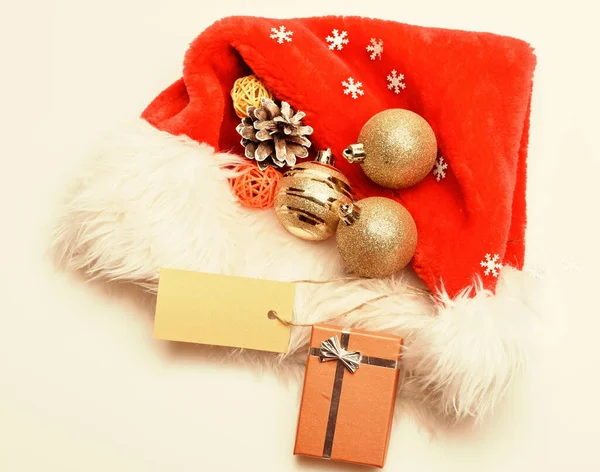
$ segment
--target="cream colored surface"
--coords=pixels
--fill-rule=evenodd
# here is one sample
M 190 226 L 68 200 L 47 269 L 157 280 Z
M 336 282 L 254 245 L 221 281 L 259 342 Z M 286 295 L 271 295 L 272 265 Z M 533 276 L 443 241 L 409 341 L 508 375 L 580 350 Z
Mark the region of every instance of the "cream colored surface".
M 387 2 L 305 1 L 303 10 L 288 2 L 230 2 L 215 5 L 189 1 L 156 2 L 106 0 L 102 2 L 58 1 L 3 4 L 0 49 L 3 60 L 0 93 L 3 150 L 0 195 L 2 222 L 2 329 L 0 333 L 0 471 L 270 471 L 353 470 L 349 467 L 292 457 L 301 384 L 287 375 L 264 372 L 228 355 L 218 348 L 170 347 L 152 338 L 152 322 L 134 292 L 125 300 L 115 297 L 117 288 L 102 290 L 53 271 L 46 254 L 49 232 L 65 180 L 97 137 L 117 123 L 138 114 L 148 101 L 179 74 L 183 52 L 195 35 L 216 18 L 231 14 L 286 16 L 321 14 L 360 14 L 436 26 L 492 31 L 524 38 L 534 43 L 538 56 L 532 118 L 529 176 L 528 268 L 540 273 L 552 290 L 547 302 L 545 335 L 540 338 L 540 354 L 529 375 L 514 387 L 492 421 L 476 429 L 453 428 L 431 436 L 407 411 L 400 411 L 392 435 L 386 470 L 419 471 L 594 471 L 600 469 L 598 401 L 599 395 L 597 334 L 600 324 L 595 296 L 598 264 L 597 182 L 600 171 L 597 138 L 598 121 L 597 8 L 595 2 L 578 0 L 568 3 L 508 0 L 504 2 L 458 1 Z
M 275 311 L 282 320 L 291 321 L 294 304 L 295 287 L 294 283 L 204 273 L 163 268 L 160 272 L 154 324 L 154 335 L 157 339 L 252 349 L 272 352 L 287 353 L 290 339 L 290 327 L 268 316 L 269 311 Z

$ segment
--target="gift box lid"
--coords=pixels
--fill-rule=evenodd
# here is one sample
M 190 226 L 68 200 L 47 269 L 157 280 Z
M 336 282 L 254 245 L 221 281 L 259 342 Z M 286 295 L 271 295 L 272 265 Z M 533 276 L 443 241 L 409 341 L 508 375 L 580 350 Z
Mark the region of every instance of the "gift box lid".
M 375 332 L 351 328 L 350 333 L 347 351 L 359 351 L 363 357 L 368 356 L 399 361 L 403 339 L 399 336 L 383 332 Z M 320 348 L 322 342 L 334 336 L 339 336 L 345 328 L 338 326 L 317 324 L 313 326 L 310 344 L 311 348 Z

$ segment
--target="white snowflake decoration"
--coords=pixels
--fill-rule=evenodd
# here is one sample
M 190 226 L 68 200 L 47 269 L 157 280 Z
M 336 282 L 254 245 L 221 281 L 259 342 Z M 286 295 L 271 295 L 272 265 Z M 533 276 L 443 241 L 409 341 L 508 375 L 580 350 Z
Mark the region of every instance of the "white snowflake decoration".
M 292 40 L 291 36 L 293 35 L 293 31 L 286 30 L 286 27 L 282 25 L 279 29 L 275 28 L 271 28 L 272 33 L 270 36 L 271 39 L 276 39 L 279 44 L 283 44 L 284 41 L 291 42 Z
M 485 267 L 484 275 L 489 276 L 490 274 L 495 277 L 498 277 L 499 273 L 498 271 L 503 267 L 501 263 L 498 262 L 499 258 L 499 254 L 493 254 L 493 258 L 489 253 L 485 255 L 485 259 L 480 262 L 481 267 Z
M 367 52 L 371 52 L 370 57 L 371 60 L 380 59 L 382 58 L 383 48 L 383 40 L 379 39 L 371 38 L 370 43 L 366 48 Z
M 353 78 L 349 77 L 346 81 L 342 81 L 342 85 L 344 88 L 344 94 L 351 95 L 353 99 L 357 99 L 359 95 L 362 96 L 364 95 L 364 91 L 362 89 L 362 82 L 357 82 L 355 83 Z
M 438 182 L 442 179 L 446 177 L 446 172 L 445 172 L 448 167 L 448 164 L 447 164 L 442 156 L 440 156 L 436 161 L 433 170 L 433 174 Z
M 346 31 L 342 31 L 340 35 L 339 30 L 335 29 L 332 32 L 332 36 L 327 36 L 326 41 L 330 44 L 328 49 L 333 50 L 337 48 L 337 50 L 342 50 L 344 46 L 350 42 L 347 38 L 348 33 Z
M 406 84 L 402 82 L 404 79 L 404 75 L 399 73 L 394 69 L 387 77 L 388 85 L 388 89 L 394 91 L 394 93 L 399 94 L 401 90 L 406 88 Z

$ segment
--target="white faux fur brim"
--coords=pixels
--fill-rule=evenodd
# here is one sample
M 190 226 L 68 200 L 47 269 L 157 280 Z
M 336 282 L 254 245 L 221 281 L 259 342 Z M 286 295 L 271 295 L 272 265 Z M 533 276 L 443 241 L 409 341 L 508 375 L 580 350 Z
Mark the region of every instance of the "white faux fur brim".
M 280 226 L 272 210 L 250 210 L 239 205 L 231 194 L 227 179 L 232 174 L 223 167 L 244 160 L 233 154 L 217 153 L 210 147 L 183 136 L 176 137 L 158 130 L 139 118 L 105 141 L 74 186 L 68 197 L 54 243 L 59 259 L 67 266 L 84 272 L 88 277 L 130 282 L 155 292 L 160 268 L 167 267 L 279 280 L 317 279 L 328 280 L 345 275 L 334 241 L 311 243 L 294 238 Z M 299 287 L 294 314 L 296 322 L 311 323 L 326 320 L 381 294 L 390 297 L 369 304 L 335 323 L 376 331 L 383 330 L 404 336 L 406 347 L 403 356 L 404 390 L 433 410 L 450 418 L 483 417 L 501 398 L 514 374 L 522 368 L 527 359 L 527 347 L 533 322 L 530 277 L 510 267 L 501 270 L 496 295 L 486 291 L 475 281 L 476 296 L 470 298 L 465 295 L 452 299 L 442 292 L 434 297 L 412 289 L 422 285 L 410 270 L 385 279 L 365 279 Z M 308 343 L 309 328 L 293 328 L 289 355 L 296 352 Z

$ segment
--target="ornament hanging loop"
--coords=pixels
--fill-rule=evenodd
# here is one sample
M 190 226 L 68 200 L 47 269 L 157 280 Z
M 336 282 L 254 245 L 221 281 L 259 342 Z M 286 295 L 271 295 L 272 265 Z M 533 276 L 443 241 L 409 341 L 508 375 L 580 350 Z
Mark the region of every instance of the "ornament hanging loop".
M 355 144 L 350 144 L 343 152 L 343 156 L 351 163 L 361 163 L 365 161 L 366 155 L 363 144 L 359 143 Z
M 338 212 L 341 220 L 345 225 L 349 226 L 355 223 L 359 219 L 360 215 L 360 208 L 353 203 L 349 202 L 350 203 L 344 203 L 340 205 Z
M 328 148 L 324 150 L 319 150 L 315 159 L 315 162 L 326 165 L 333 166 L 335 161 L 334 155 L 333 154 L 330 148 Z

